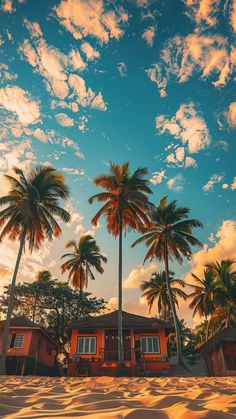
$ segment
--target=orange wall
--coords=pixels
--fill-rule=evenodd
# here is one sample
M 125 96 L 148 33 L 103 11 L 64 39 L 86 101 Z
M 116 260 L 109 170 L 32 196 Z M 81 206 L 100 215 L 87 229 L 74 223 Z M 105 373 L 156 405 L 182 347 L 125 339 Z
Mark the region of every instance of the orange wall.
M 29 355 L 33 358 L 37 357 L 38 362 L 40 362 L 45 365 L 50 366 L 54 366 L 55 362 L 56 352 L 56 346 L 39 330 L 33 330 L 33 332 L 30 346 L 29 351 Z M 52 349 L 50 355 L 48 351 L 48 350 L 48 346 Z
M 104 346 L 104 330 L 102 329 L 98 329 L 95 334 L 86 334 L 80 333 L 78 329 L 73 329 L 71 333 L 70 355 L 71 360 L 73 357 L 73 355 L 77 353 L 77 344 L 78 336 L 83 337 L 96 337 L 96 354 L 87 354 L 80 355 L 84 358 L 90 358 L 92 357 L 101 358 L 101 353 L 100 349 L 105 347 Z
M 149 333 L 135 333 L 134 336 L 134 341 L 138 340 L 143 336 L 157 336 L 159 337 L 160 347 L 160 353 L 158 354 L 152 353 L 148 354 L 143 354 L 144 358 L 155 358 L 157 359 L 164 356 L 167 356 L 167 346 L 166 342 L 165 329 L 160 329 L 156 334 L 155 332 Z
M 8 348 L 7 353 L 7 355 L 18 356 L 28 356 L 29 352 L 30 345 L 31 341 L 32 333 L 32 329 L 26 329 L 14 328 L 10 328 L 10 333 L 12 334 L 16 333 L 17 334 L 22 334 L 24 335 L 24 339 L 22 348 Z M 2 342 L 2 336 L 0 336 L 0 342 Z
M 10 328 L 10 334 L 24 334 L 24 339 L 22 348 L 8 348 L 7 353 L 8 356 L 30 356 L 34 359 L 38 350 L 38 361 L 46 365 L 50 366 L 54 366 L 56 354 L 56 346 L 53 346 L 53 344 L 39 329 Z M 47 344 L 53 349 L 50 356 L 48 353 L 47 349 Z M 0 337 L 0 349 L 1 347 L 2 335 Z M 39 347 L 39 339 L 41 339 L 40 349 Z M 0 351 L 1 354 L 1 348 Z

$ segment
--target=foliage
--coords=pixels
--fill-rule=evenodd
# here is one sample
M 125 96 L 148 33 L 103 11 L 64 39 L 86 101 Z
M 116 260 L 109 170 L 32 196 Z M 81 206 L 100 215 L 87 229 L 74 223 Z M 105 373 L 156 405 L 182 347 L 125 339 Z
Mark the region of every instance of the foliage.
M 81 290 L 87 288 L 88 282 L 88 278 L 95 280 L 94 273 L 93 275 L 92 268 L 101 273 L 105 272 L 102 266 L 102 262 L 107 263 L 107 258 L 100 253 L 100 249 L 95 240 L 91 235 L 83 235 L 77 244 L 74 240 L 69 241 L 66 246 L 68 248 L 72 248 L 73 252 L 69 253 L 63 255 L 62 258 L 70 258 L 65 262 L 61 266 L 62 273 L 69 271 L 69 280 L 72 286 L 76 288 Z
M 16 286 L 13 310 L 13 314 L 18 316 L 25 315 L 32 320 L 35 314 L 35 321 L 41 325 L 59 345 L 61 352 L 66 352 L 69 339 L 69 332 L 67 329 L 68 324 L 84 316 L 98 313 L 105 308 L 106 302 L 102 299 L 93 298 L 90 293 L 74 290 L 73 291 L 67 283 L 52 279 L 51 274 L 49 279 L 44 281 L 35 281 L 32 283 L 21 283 Z M 4 293 L 0 298 L 0 311 L 5 314 L 8 306 L 9 292 L 10 287 L 5 287 Z

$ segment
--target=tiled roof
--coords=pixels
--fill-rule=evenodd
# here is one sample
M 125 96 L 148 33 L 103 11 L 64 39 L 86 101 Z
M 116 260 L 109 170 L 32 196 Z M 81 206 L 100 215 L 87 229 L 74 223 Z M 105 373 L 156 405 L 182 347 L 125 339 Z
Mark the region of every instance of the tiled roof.
M 222 342 L 236 342 L 236 328 L 226 328 L 218 333 L 212 337 L 199 348 L 199 352 L 204 353 L 213 352 L 218 345 Z
M 70 329 L 77 328 L 75 329 L 84 328 L 108 328 L 117 327 L 118 323 L 118 310 L 117 310 L 110 313 L 98 316 L 87 316 L 78 320 L 78 321 L 71 324 L 69 326 Z M 137 315 L 123 311 L 122 320 L 123 328 L 128 328 L 132 327 L 139 328 L 154 328 L 163 327 L 167 329 L 172 329 L 171 325 L 167 324 L 163 321 L 153 317 L 151 318 L 146 317 Z

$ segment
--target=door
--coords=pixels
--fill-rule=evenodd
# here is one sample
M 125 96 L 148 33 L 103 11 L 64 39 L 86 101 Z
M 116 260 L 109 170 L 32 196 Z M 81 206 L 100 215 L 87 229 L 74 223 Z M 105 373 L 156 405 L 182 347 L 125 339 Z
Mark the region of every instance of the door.
M 105 341 L 104 360 L 107 361 L 118 361 L 118 334 L 117 330 L 106 330 L 105 333 Z M 124 360 L 131 360 L 131 350 L 130 335 L 130 331 L 128 330 L 123 330 L 123 338 L 124 356 Z

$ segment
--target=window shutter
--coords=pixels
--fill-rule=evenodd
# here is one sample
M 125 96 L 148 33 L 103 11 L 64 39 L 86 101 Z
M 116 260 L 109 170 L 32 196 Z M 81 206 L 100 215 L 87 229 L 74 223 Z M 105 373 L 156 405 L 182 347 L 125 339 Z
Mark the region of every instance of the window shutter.
M 95 347 L 95 343 L 96 341 L 94 337 L 92 339 L 91 337 L 90 344 L 90 353 L 95 353 L 96 351 Z

